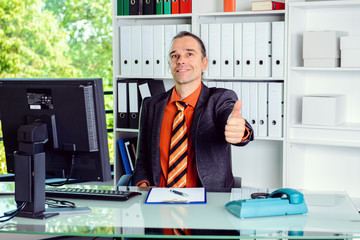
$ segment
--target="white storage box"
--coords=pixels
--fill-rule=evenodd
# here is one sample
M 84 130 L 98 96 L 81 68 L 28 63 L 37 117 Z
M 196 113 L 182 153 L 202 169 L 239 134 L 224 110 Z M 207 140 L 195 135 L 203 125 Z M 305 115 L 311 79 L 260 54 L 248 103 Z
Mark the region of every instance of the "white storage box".
M 308 96 L 304 96 L 302 100 L 302 124 L 323 125 L 332 126 L 344 123 L 345 121 L 345 95 L 310 95 Z
M 350 37 L 341 37 L 340 39 L 341 59 L 341 67 L 360 67 L 360 36 L 352 36 Z
M 340 36 L 346 35 L 346 32 L 332 31 L 308 31 L 304 32 L 303 41 L 303 49 L 304 67 L 340 67 Z

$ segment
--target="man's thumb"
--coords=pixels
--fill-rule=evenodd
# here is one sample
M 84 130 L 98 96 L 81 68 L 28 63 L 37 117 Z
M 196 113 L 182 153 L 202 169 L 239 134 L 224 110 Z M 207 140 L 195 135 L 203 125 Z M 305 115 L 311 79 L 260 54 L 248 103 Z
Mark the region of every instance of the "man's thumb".
M 241 117 L 241 116 L 240 112 L 242 107 L 242 101 L 240 100 L 238 100 L 235 104 L 232 112 L 230 117 Z

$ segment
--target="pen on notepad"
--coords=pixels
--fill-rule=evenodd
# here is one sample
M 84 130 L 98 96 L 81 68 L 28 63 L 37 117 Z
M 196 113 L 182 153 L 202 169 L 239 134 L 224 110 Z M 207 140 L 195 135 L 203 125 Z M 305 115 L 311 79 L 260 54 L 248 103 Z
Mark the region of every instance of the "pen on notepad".
M 190 196 L 188 194 L 175 190 L 171 189 L 170 192 L 171 192 L 178 195 L 185 197 Z

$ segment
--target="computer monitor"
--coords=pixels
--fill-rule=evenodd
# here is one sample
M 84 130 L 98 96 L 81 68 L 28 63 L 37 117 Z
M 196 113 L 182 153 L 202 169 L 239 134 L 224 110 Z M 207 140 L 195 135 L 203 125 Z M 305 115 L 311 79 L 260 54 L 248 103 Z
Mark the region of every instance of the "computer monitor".
M 43 152 L 45 152 L 46 179 L 57 178 L 66 179 L 68 178 L 81 181 L 106 181 L 111 180 L 111 175 L 104 104 L 102 79 L 52 79 L 45 78 L 41 79 L 0 79 L 0 120 L 1 120 L 8 173 L 15 173 L 14 164 L 14 153 L 18 151 L 19 141 L 18 131 L 21 126 L 33 123 L 45 123 L 47 127 L 48 139 L 43 145 Z

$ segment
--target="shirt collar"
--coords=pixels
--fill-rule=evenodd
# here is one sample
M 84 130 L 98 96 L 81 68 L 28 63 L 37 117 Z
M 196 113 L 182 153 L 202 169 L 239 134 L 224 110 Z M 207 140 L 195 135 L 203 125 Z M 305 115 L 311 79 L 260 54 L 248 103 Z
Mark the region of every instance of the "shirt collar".
M 197 89 L 191 94 L 187 97 L 185 99 L 181 100 L 176 91 L 174 87 L 171 95 L 169 101 L 169 103 L 171 103 L 175 101 L 182 101 L 194 108 L 195 108 L 196 104 L 200 94 L 202 86 L 202 82 Z

